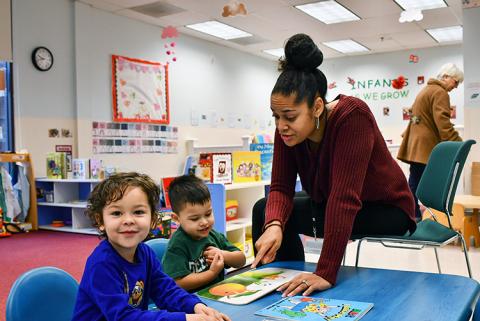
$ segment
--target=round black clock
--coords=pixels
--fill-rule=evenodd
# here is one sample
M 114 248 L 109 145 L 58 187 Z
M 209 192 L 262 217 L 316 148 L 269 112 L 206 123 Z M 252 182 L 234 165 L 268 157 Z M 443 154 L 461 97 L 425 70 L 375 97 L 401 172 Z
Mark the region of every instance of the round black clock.
M 39 70 L 42 71 L 48 71 L 52 66 L 54 61 L 52 52 L 47 48 L 45 47 L 36 47 L 33 51 L 31 56 L 33 65 Z

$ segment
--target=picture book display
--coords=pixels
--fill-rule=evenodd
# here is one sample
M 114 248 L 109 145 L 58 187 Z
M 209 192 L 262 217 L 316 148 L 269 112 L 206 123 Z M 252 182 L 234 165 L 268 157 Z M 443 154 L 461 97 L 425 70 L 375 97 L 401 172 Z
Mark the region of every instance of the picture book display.
M 272 143 L 253 143 L 255 144 L 250 144 L 250 150 L 253 151 L 258 151 L 262 154 L 260 155 L 261 165 L 261 174 L 262 180 L 270 180 L 271 178 L 272 165 L 273 155 L 273 150 L 274 144 Z
M 162 192 L 164 197 L 165 207 L 167 208 L 171 208 L 171 205 L 169 197 L 169 186 L 171 182 L 176 178 L 174 177 L 165 177 L 161 179 L 162 187 Z
M 233 181 L 236 183 L 253 182 L 261 180 L 261 168 L 260 151 L 236 151 L 232 153 L 233 169 Z
M 213 183 L 232 184 L 232 155 L 228 153 L 224 154 L 212 154 L 212 161 L 211 182 Z
M 209 299 L 232 304 L 240 305 L 249 303 L 273 291 L 286 282 L 290 281 L 293 277 L 305 271 L 294 270 L 281 268 L 265 268 L 263 269 L 255 269 L 238 274 L 199 291 L 197 294 L 202 297 Z
M 328 321 L 332 320 L 339 321 L 355 321 L 361 318 L 373 307 L 373 303 L 354 301 L 312 297 L 302 296 L 293 296 L 284 298 L 256 312 L 254 314 L 275 319 L 298 321 Z

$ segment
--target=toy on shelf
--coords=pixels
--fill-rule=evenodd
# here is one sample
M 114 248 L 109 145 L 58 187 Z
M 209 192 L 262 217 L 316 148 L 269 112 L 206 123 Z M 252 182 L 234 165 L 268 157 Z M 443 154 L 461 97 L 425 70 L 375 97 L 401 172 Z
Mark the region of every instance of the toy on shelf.
M 230 221 L 238 218 L 238 201 L 236 200 L 227 200 L 225 206 L 226 217 L 226 221 Z

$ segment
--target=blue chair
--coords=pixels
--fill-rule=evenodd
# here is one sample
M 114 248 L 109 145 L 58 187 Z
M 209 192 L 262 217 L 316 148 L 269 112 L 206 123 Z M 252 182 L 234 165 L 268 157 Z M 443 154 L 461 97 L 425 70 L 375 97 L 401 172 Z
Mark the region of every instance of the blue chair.
M 453 229 L 450 218 L 452 215 L 452 207 L 459 179 L 467 157 L 472 145 L 476 143 L 473 139 L 462 142 L 442 142 L 436 145 L 431 154 L 424 172 L 418 186 L 416 194 L 418 198 L 432 216 L 433 220 L 427 219 L 418 223 L 416 231 L 411 235 L 407 235 L 402 237 L 385 235 L 377 236 L 369 236 L 363 237 L 358 240 L 356 260 L 355 266 L 358 266 L 360 247 L 363 241 L 374 242 L 380 243 L 386 247 L 410 249 L 420 250 L 426 247 L 433 247 L 435 253 L 438 270 L 441 274 L 440 262 L 438 256 L 437 249 L 458 239 L 460 240 L 462 244 L 469 276 L 472 278 L 471 269 L 465 240 L 461 234 Z M 434 209 L 447 216 L 449 227 L 440 224 L 431 209 Z
M 155 252 L 156 256 L 161 263 L 162 259 L 165 252 L 167 248 L 169 239 L 159 238 L 156 239 L 151 239 L 147 241 L 145 241 L 146 246 L 147 245 Z
M 474 310 L 472 321 L 480 321 L 480 298 L 478 300 L 477 298 L 477 302 Z
M 33 269 L 19 276 L 13 285 L 8 296 L 6 306 L 6 321 L 71 321 L 78 291 L 78 283 L 70 274 L 58 268 L 48 266 Z

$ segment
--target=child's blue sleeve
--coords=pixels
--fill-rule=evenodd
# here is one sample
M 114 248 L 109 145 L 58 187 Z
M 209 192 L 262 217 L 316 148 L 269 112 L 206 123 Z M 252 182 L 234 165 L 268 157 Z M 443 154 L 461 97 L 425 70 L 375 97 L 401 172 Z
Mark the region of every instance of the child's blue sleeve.
M 158 260 L 153 260 L 152 266 L 151 289 L 151 297 L 159 309 L 166 309 L 170 311 L 183 311 L 187 313 L 193 313 L 194 306 L 199 303 L 204 303 L 195 295 L 189 293 L 177 285 L 173 279 L 163 272 L 160 264 Z
M 106 320 L 111 321 L 121 320 L 126 321 L 142 320 L 143 321 L 186 321 L 186 313 L 191 313 L 195 304 L 199 302 L 192 298 L 188 301 L 185 294 L 182 298 L 181 293 L 176 293 L 171 285 L 167 282 L 163 282 L 164 286 L 160 294 L 160 302 L 167 302 L 169 311 L 165 310 L 148 311 L 133 307 L 128 304 L 129 298 L 129 294 L 125 293 L 124 286 L 124 282 L 113 264 L 103 263 L 98 263 L 93 266 L 85 287 L 89 290 L 88 295 L 97 306 Z M 177 308 L 173 310 L 174 303 L 177 303 Z M 176 295 L 181 300 L 179 303 Z

